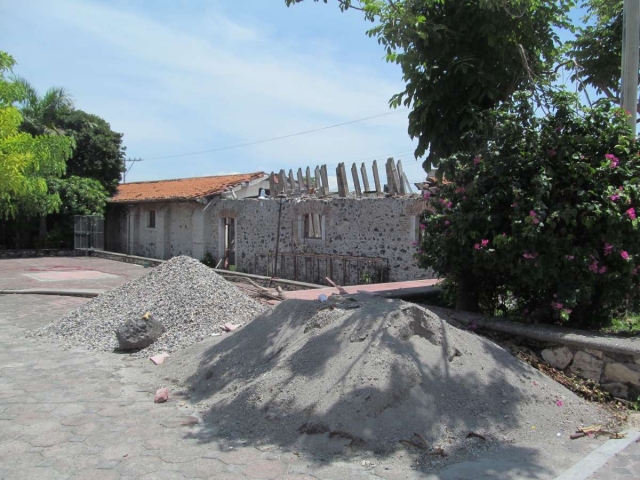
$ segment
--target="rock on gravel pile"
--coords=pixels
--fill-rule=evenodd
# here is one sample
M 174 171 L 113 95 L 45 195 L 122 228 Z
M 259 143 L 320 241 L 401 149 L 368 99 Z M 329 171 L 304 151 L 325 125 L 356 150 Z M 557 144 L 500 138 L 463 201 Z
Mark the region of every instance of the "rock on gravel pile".
M 428 309 L 401 301 L 356 294 L 344 306 L 360 308 L 328 308 L 320 302 L 289 300 L 266 312 L 229 337 L 212 340 L 176 354 L 164 368 L 161 374 L 189 392 L 191 401 L 207 411 L 207 431 L 229 438 L 268 443 L 320 455 L 359 451 L 383 455 L 409 450 L 424 455 L 428 462 L 443 461 L 438 447 L 442 447 L 448 458 L 455 458 L 458 452 L 485 451 L 499 445 L 560 446 L 577 427 L 607 421 L 607 417 L 600 408 L 585 401 L 487 339 L 449 324 Z
M 112 290 L 97 297 L 53 323 L 31 333 L 31 336 L 56 338 L 67 346 L 81 346 L 93 350 L 114 350 L 118 345 L 114 331 L 128 319 L 139 318 L 147 311 L 165 327 L 165 331 L 155 343 L 136 354 L 145 356 L 164 351 L 170 352 L 187 347 L 221 330 L 221 326 L 228 322 L 242 325 L 263 311 L 264 307 L 249 297 L 197 260 L 186 256 L 178 256 L 153 269 L 146 275 Z

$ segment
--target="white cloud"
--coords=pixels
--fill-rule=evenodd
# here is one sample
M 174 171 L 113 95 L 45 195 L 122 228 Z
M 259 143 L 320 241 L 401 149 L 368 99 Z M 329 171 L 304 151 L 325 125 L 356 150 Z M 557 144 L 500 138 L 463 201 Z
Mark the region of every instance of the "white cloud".
M 75 78 L 69 88 L 77 94 L 79 106 L 106 117 L 115 130 L 123 131 L 131 156 L 152 157 L 200 151 L 294 133 L 384 112 L 388 109 L 388 98 L 402 88 L 401 82 L 391 82 L 373 66 L 341 61 L 340 50 L 327 48 L 318 55 L 316 47 L 303 52 L 269 27 L 241 24 L 210 5 L 199 18 L 179 13 L 170 21 L 142 13 L 127 4 L 118 7 L 78 0 L 59 0 L 55 2 L 27 1 L 18 8 L 0 7 L 32 29 L 47 28 L 52 35 L 69 35 L 95 55 L 72 55 L 62 52 L 70 71 L 74 67 L 84 72 L 86 78 Z M 266 164 L 268 170 L 346 161 L 413 148 L 406 132 L 406 112 L 399 112 L 360 123 L 247 148 L 161 161 L 134 170 L 131 175 L 182 176 L 184 171 L 206 174 L 227 169 L 231 161 L 249 171 Z

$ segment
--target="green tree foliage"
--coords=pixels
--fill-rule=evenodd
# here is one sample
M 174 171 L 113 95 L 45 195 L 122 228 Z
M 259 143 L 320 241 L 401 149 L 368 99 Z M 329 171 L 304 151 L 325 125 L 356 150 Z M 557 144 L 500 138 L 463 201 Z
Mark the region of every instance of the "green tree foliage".
M 583 20 L 589 25 L 577 29 L 575 41 L 569 42 L 570 49 L 568 53 L 570 60 L 576 62 L 573 78 L 584 89 L 586 85 L 592 86 L 598 93 L 603 94 L 612 99 L 618 99 L 620 95 L 621 63 L 623 19 L 623 0 L 589 0 L 583 3 L 588 9 L 588 13 Z
M 430 152 L 424 164 L 426 170 L 454 152 L 466 150 L 465 135 L 476 127 L 476 114 L 496 107 L 514 94 L 548 78 L 553 64 L 560 54 L 560 42 L 556 33 L 558 28 L 570 28 L 567 13 L 574 2 L 570 0 L 396 0 L 362 0 L 356 4 L 348 0 L 339 0 L 342 10 L 355 8 L 364 12 L 366 18 L 375 24 L 368 32 L 385 48 L 387 60 L 401 65 L 406 88 L 391 99 L 391 106 L 405 105 L 411 108 L 408 131 L 411 137 L 419 139 L 415 157 L 421 157 Z M 288 6 L 301 0 L 285 0 Z
M 74 137 L 76 145 L 72 156 L 67 162 L 67 176 L 89 177 L 99 181 L 109 194 L 114 194 L 125 167 L 125 148 L 122 144 L 123 134 L 114 132 L 106 121 L 99 117 L 80 110 L 73 110 L 61 116 L 57 124 L 68 135 Z
M 59 124 L 62 116 L 72 111 L 74 106 L 70 93 L 62 87 L 53 87 L 47 90 L 43 97 L 40 95 L 32 84 L 30 84 L 25 78 L 17 77 L 15 81 L 23 88 L 24 95 L 18 105 L 24 120 L 21 125 L 21 130 L 33 135 L 54 134 L 64 134 L 64 131 L 60 130 Z
M 70 157 L 73 147 L 73 139 L 58 135 L 33 135 L 19 131 L 23 118 L 16 104 L 25 98 L 25 88 L 18 82 L 10 80 L 6 77 L 16 62 L 6 52 L 0 52 L 0 216 L 5 218 L 15 216 L 20 205 L 20 214 L 26 216 L 47 214 L 59 206 L 60 200 L 58 195 L 49 193 L 46 179 L 61 176 L 65 170 L 65 161 Z
M 104 215 L 107 202 L 109 198 L 109 194 L 97 179 L 75 176 L 70 177 L 62 179 L 54 179 L 51 183 L 51 189 L 60 196 L 62 203 L 59 213 L 70 217 L 76 215 Z
M 564 92 L 548 92 L 549 112 L 543 116 L 536 115 L 537 105 L 529 95 L 518 93 L 515 101 L 485 114 L 480 129 L 467 135 L 474 153 L 457 153 L 444 160 L 451 182 L 442 186 L 437 195 L 430 197 L 431 208 L 423 220 L 424 238 L 417 255 L 420 265 L 452 280 L 459 286 L 459 307 L 469 309 L 479 306 L 491 314 L 499 307 L 510 314 L 540 321 L 568 321 L 574 325 L 605 323 L 620 310 L 637 302 L 640 282 L 640 224 L 639 149 L 623 110 L 605 105 L 590 109 L 580 107 L 575 96 Z

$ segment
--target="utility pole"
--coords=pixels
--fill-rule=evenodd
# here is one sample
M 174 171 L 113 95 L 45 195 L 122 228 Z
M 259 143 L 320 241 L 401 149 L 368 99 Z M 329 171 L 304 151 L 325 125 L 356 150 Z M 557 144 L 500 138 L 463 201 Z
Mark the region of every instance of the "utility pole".
M 622 56 L 622 75 L 621 106 L 631 114 L 629 122 L 635 133 L 636 125 L 638 98 L 638 78 L 639 58 L 640 36 L 640 0 L 624 0 L 623 7 L 623 33 Z
M 143 159 L 139 158 L 127 158 L 129 159 L 125 159 L 125 171 L 123 174 L 123 179 L 122 183 L 126 183 L 126 176 L 129 172 L 135 163 L 143 161 Z M 132 164 L 127 168 L 126 167 L 126 163 L 128 162 Z

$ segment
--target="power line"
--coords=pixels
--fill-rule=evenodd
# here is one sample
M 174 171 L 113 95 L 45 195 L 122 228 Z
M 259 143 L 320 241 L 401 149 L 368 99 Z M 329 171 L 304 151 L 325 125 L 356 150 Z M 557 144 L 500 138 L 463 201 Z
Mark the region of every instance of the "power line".
M 130 161 L 131 164 L 128 169 L 127 168 L 123 174 L 123 182 L 121 183 L 126 183 L 126 176 L 129 172 L 135 163 L 143 161 L 143 159 L 139 158 L 127 158 L 129 159 L 125 159 L 125 169 L 126 167 L 126 163 Z
M 332 125 L 319 128 L 271 138 L 222 147 L 195 152 L 148 158 L 144 159 L 148 161 L 174 158 L 197 155 L 205 153 L 210 153 L 233 149 L 245 147 L 289 138 L 326 130 L 335 128 L 377 118 L 408 110 L 405 108 L 382 113 L 354 120 Z

